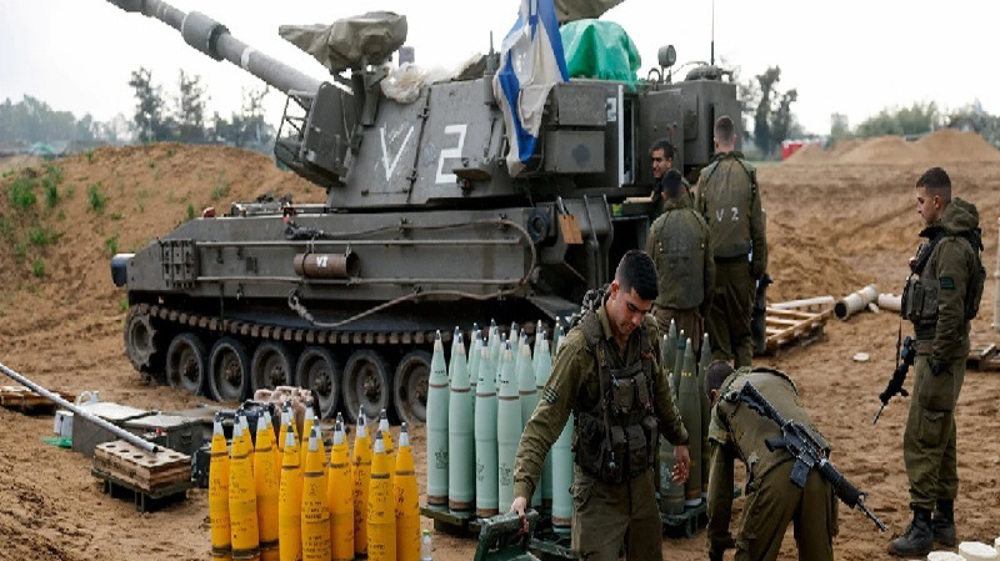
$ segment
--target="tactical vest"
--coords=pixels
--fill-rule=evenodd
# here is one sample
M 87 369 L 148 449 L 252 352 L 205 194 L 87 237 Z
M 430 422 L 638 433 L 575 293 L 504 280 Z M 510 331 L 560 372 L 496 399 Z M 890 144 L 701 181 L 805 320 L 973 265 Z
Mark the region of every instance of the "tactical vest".
M 763 417 L 735 397 L 747 382 L 751 383 L 783 417 L 796 422 L 809 429 L 823 446 L 828 449 L 826 441 L 815 429 L 799 398 L 793 382 L 781 371 L 763 368 L 756 368 L 749 371 L 739 371 L 738 375 L 727 380 L 728 385 L 721 388 L 723 395 L 716 408 L 718 417 L 724 424 L 742 461 L 746 464 L 748 477 L 748 489 L 773 468 L 793 458 L 787 450 L 780 448 L 769 450 L 766 444 L 768 438 L 780 439 L 782 435 L 780 427 L 773 421 Z
M 939 283 L 938 279 L 923 280 L 922 275 L 934 249 L 943 238 L 952 234 L 941 232 L 920 246 L 901 295 L 901 317 L 912 322 L 917 329 L 929 329 L 935 326 L 938 315 L 938 299 Z M 977 232 L 969 232 L 956 236 L 965 239 L 969 243 L 975 257 L 975 263 L 968 280 L 964 305 L 964 318 L 967 322 L 972 320 L 978 313 L 985 282 L 986 273 L 981 261 L 982 243 Z
M 705 199 L 705 218 L 709 226 L 715 259 L 726 259 L 749 255 L 752 248 L 750 224 L 752 201 L 757 195 L 758 187 L 755 170 L 744 163 L 739 156 L 729 153 L 718 158 L 706 168 L 701 197 Z M 724 177 L 716 173 L 725 164 L 729 171 L 735 171 L 736 176 Z
M 600 397 L 592 408 L 575 412 L 575 425 L 573 447 L 576 462 L 584 471 L 606 483 L 619 484 L 645 473 L 655 464 L 654 450 L 659 436 L 653 401 L 654 382 L 653 371 L 654 356 L 644 327 L 640 327 L 640 360 L 623 368 L 612 368 L 610 358 L 613 351 L 605 337 L 597 314 L 589 311 L 579 323 L 584 335 L 587 349 L 593 355 L 600 384 Z
M 694 211 L 686 208 L 669 209 L 653 223 L 653 239 L 655 246 L 646 249 L 652 256 L 658 273 L 659 293 L 656 303 L 662 307 L 678 309 L 689 309 L 701 305 L 704 299 L 704 277 L 707 236 L 702 236 L 701 220 Z

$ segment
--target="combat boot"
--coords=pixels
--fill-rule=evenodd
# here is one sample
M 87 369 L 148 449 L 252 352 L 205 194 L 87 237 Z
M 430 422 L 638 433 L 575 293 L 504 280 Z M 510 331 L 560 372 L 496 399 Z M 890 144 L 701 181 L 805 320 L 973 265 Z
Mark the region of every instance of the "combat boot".
M 932 531 L 935 542 L 949 547 L 953 547 L 957 544 L 956 533 L 954 518 L 954 504 L 953 500 L 938 499 L 936 504 L 936 508 L 932 516 Z
M 926 555 L 932 550 L 934 543 L 934 536 L 931 525 L 931 510 L 912 506 L 914 514 L 913 518 L 906 532 L 892 541 L 888 549 L 890 554 L 903 557 L 921 557 Z

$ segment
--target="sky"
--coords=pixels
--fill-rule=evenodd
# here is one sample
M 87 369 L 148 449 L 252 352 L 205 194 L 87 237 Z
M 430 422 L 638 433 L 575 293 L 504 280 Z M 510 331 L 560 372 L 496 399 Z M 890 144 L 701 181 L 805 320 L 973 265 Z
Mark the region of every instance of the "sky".
M 992 61 L 996 49 L 996 22 L 1000 20 L 1000 3 L 986 0 L 952 0 L 948 2 L 917 0 L 842 0 L 835 2 L 780 0 L 714 0 L 715 61 L 737 68 L 743 80 L 776 65 L 782 69 L 778 90 L 796 89 L 799 97 L 792 110 L 807 133 L 828 134 L 832 113 L 845 113 L 852 128 L 883 109 L 934 101 L 945 112 L 979 101 L 986 112 L 1000 114 L 1000 75 Z M 25 94 L 42 100 L 53 108 L 106 121 L 120 113 L 130 118 L 136 105 L 128 82 L 131 72 L 144 65 L 167 93 L 176 93 L 179 69 L 201 76 L 210 96 L 207 110 L 227 116 L 240 108 L 243 89 L 260 87 L 263 82 L 226 62 L 217 62 L 187 46 L 176 30 L 138 13 L 126 13 L 105 0 L 0 0 L 0 100 L 20 101 Z M 198 10 L 220 20 L 236 38 L 321 80 L 329 74 L 318 62 L 277 36 L 279 24 L 331 24 L 334 20 L 374 10 L 388 10 L 407 15 L 409 30 L 407 44 L 414 47 L 418 65 L 453 68 L 474 53 L 489 51 L 490 31 L 497 48 L 516 18 L 519 0 L 173 0 L 169 3 L 184 11 Z M 709 60 L 713 26 L 713 1 L 627 0 L 602 17 L 622 25 L 639 48 L 643 77 L 655 66 L 658 47 L 673 43 L 679 64 Z M 273 90 L 265 99 L 270 122 L 277 124 L 286 96 Z

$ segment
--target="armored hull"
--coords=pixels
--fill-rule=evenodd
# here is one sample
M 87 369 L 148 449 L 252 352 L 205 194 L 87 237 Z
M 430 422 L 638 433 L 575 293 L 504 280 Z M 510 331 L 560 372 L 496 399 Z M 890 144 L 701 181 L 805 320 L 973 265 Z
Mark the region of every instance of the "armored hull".
M 670 138 L 677 148 L 675 168 L 695 174 L 712 156 L 711 124 L 719 114 L 739 114 L 735 85 L 717 79 L 622 82 L 578 78 L 556 84 L 546 96 L 538 145 L 523 171 L 512 178 L 504 161 L 509 148 L 502 111 L 491 87 L 500 55 L 485 56 L 477 73 L 421 87 L 416 99 L 401 101 L 387 97 L 380 85 L 393 69 L 367 60 L 321 84 L 234 39 L 225 27 L 202 13 L 183 13 L 158 0 L 109 0 L 127 11 L 140 12 L 177 28 L 188 44 L 214 58 L 230 60 L 285 92 L 290 98 L 275 147 L 276 160 L 327 191 L 326 204 L 301 206 L 280 198 L 233 204 L 225 216 L 194 218 L 133 254 L 114 256 L 111 272 L 117 285 L 127 287 L 130 307 L 124 329 L 126 352 L 137 369 L 166 383 L 221 400 L 242 400 L 259 388 L 288 384 L 315 389 L 324 416 L 341 410 L 354 421 L 360 412 L 373 419 L 384 407 L 402 421 L 424 421 L 433 334 L 439 329 L 449 344 L 455 326 L 518 324 L 532 337 L 540 319 L 547 329 L 577 310 L 584 292 L 608 282 L 621 253 L 643 245 L 655 207 L 651 201 L 647 149 L 656 138 Z

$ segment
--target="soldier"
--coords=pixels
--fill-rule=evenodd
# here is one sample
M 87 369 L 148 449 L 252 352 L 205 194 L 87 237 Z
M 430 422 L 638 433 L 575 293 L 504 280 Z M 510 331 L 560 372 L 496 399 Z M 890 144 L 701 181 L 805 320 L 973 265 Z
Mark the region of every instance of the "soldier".
M 706 318 L 707 329 L 711 342 L 713 359 L 734 360 L 737 367 L 750 366 L 753 353 L 753 345 L 750 325 L 756 282 L 766 273 L 767 255 L 764 217 L 754 168 L 743 159 L 743 154 L 735 150 L 736 132 L 732 119 L 723 115 L 717 121 L 714 128 L 715 158 L 701 173 L 697 189 L 696 209 L 708 223 L 716 270 L 713 300 Z
M 910 504 L 914 517 L 905 533 L 891 542 L 889 550 L 892 554 L 909 557 L 925 556 L 937 542 L 950 547 L 957 543 L 953 511 L 958 485 L 954 411 L 964 377 L 966 360 L 970 347 L 970 320 L 977 314 L 985 277 L 981 259 L 982 244 L 978 213 L 974 205 L 951 195 L 951 182 L 945 170 L 935 166 L 926 171 L 916 182 L 917 211 L 927 225 L 919 235 L 928 239 L 910 262 L 911 272 L 904 287 L 901 316 L 913 323 L 916 342 L 914 397 L 911 401 L 903 442 L 904 461 L 910 485 Z
M 652 162 L 653 181 L 652 202 L 657 204 L 658 214 L 662 213 L 666 196 L 663 183 L 668 171 L 672 169 L 675 151 L 674 147 L 667 139 L 663 138 L 656 141 L 650 149 L 650 155 Z M 685 196 L 680 201 L 683 206 L 693 207 L 694 201 L 694 196 L 687 181 L 682 179 Z
M 823 561 L 833 559 L 832 540 L 837 532 L 837 504 L 831 484 L 815 469 L 808 474 L 804 488 L 797 487 L 791 480 L 793 458 L 786 448 L 768 449 L 765 439 L 782 437 L 781 427 L 747 407 L 743 402 L 719 398 L 739 391 L 749 381 L 784 418 L 802 424 L 825 446 L 825 441 L 815 428 L 801 403 L 795 386 L 786 375 L 776 370 L 742 368 L 734 372 L 728 363 L 720 360 L 712 363 L 706 371 L 705 388 L 713 404 L 709 436 L 712 447 L 712 460 L 709 484 L 707 533 L 710 561 L 721 561 L 725 549 L 736 547 L 736 560 L 777 560 L 784 533 L 792 520 L 800 559 Z M 747 463 L 747 495 L 739 532 L 734 542 L 729 529 L 732 510 L 734 475 L 734 460 L 737 456 Z
M 686 205 L 687 195 L 683 192 L 682 177 L 678 171 L 671 169 L 666 172 L 663 183 L 664 201 L 664 212 L 653 222 L 645 246 L 657 268 L 659 294 L 655 300 L 653 313 L 661 330 L 668 330 L 671 320 L 690 337 L 695 346 L 694 353 L 698 355 L 704 329 L 703 318 L 711 301 L 715 272 L 707 224 L 702 217 Z
M 514 497 L 510 510 L 522 516 L 538 482 L 546 454 L 561 432 L 571 411 L 575 416 L 574 439 L 575 459 L 573 493 L 572 548 L 585 561 L 616 561 L 625 542 L 629 561 L 662 561 L 661 539 L 662 531 L 653 477 L 656 444 L 660 427 L 669 441 L 676 445 L 674 480 L 685 481 L 690 464 L 686 432 L 672 398 L 666 376 L 659 362 L 658 330 L 648 314 L 657 295 L 656 270 L 647 253 L 632 249 L 623 256 L 606 298 L 597 310 L 588 311 L 568 334 L 557 355 L 550 378 L 520 440 L 515 463 Z

